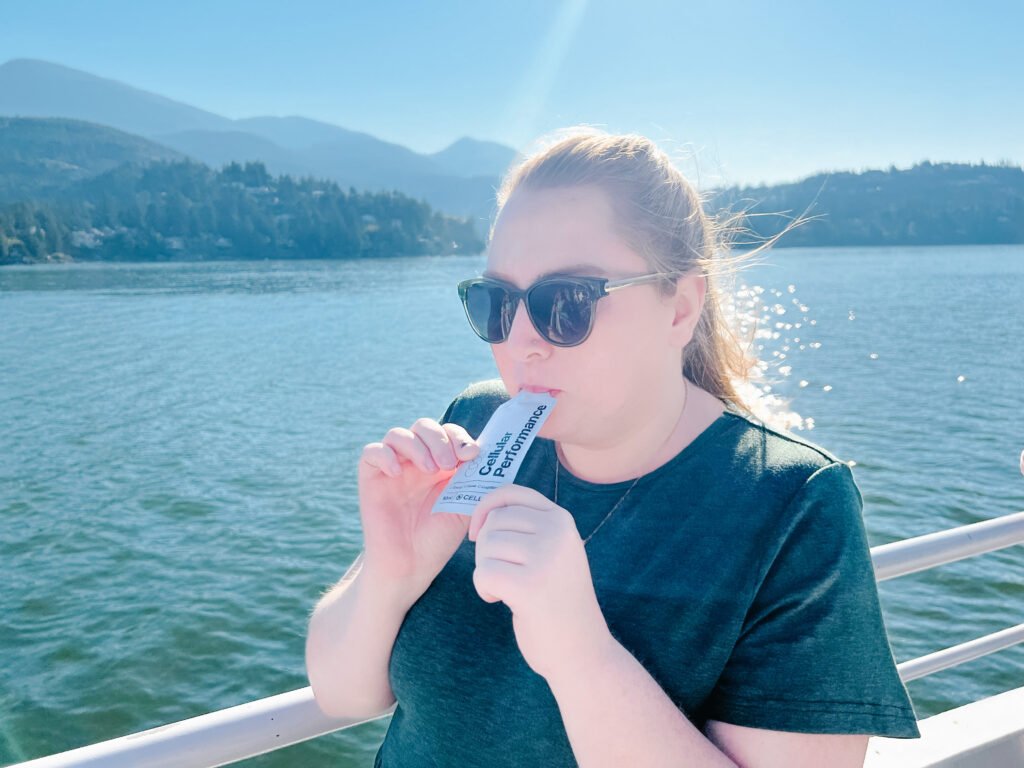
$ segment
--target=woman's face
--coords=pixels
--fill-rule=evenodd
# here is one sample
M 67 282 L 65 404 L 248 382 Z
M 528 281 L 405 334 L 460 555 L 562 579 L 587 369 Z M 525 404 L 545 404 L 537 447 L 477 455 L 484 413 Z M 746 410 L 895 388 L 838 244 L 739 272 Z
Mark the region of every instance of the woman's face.
M 531 323 L 524 304 L 519 303 L 507 341 L 490 346 L 498 369 L 510 396 L 526 388 L 556 389 L 557 405 L 540 433 L 543 437 L 597 448 L 616 444 L 627 430 L 654 418 L 668 388 L 683 386 L 680 370 L 681 346 L 675 301 L 662 297 L 655 283 L 618 290 L 598 301 L 591 335 L 576 347 L 557 347 L 542 339 Z M 494 230 L 485 274 L 511 283 L 522 289 L 553 273 L 616 279 L 646 274 L 655 271 L 614 232 L 611 201 L 600 187 L 582 186 L 514 192 L 502 210 Z

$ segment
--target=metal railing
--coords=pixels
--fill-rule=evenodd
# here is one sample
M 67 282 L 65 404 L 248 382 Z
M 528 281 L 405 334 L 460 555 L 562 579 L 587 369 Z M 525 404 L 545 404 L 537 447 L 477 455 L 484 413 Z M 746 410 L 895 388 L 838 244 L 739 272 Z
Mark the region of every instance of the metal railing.
M 871 554 L 877 582 L 921 571 L 1024 542 L 1024 511 L 997 518 L 916 537 L 872 548 Z M 902 680 L 908 682 L 1024 642 L 1024 623 L 896 665 Z
M 369 719 L 341 720 L 326 717 L 317 705 L 310 686 L 178 722 L 23 763 L 12 768 L 214 768 L 390 715 L 395 707 Z M 872 548 L 870 553 L 878 582 L 1024 542 L 1024 511 L 1009 515 Z M 1024 641 L 1023 624 L 897 665 L 903 681 L 916 679 L 1019 643 Z
M 913 573 L 1024 542 L 1024 511 L 992 519 L 920 536 L 872 548 L 871 553 L 876 579 L 881 581 Z

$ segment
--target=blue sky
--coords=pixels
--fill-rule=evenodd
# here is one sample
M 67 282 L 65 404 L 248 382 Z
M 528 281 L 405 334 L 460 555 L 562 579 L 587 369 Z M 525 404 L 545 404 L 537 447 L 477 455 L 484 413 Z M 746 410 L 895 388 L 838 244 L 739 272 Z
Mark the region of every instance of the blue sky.
M 634 0 L 626 4 L 599 0 L 476 2 L 191 2 L 0 0 L 0 62 L 19 57 L 45 59 L 121 81 L 231 117 L 298 114 L 370 133 L 424 152 L 437 151 L 464 134 L 524 148 L 541 133 L 575 123 L 595 124 L 614 131 L 637 131 L 655 138 L 704 184 L 794 180 L 822 170 L 909 166 L 922 159 L 1024 163 L 1024 61 L 1020 41 L 1024 20 L 1023 0 L 963 3 L 861 0 L 856 3 Z

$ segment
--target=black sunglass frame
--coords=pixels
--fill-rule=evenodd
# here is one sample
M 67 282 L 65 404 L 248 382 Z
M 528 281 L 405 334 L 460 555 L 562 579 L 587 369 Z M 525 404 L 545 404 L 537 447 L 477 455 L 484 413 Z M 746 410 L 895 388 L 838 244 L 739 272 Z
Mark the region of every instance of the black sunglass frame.
M 679 277 L 682 273 L 669 272 L 665 273 L 653 273 L 614 280 L 602 277 L 580 276 L 553 276 L 540 279 L 523 290 L 510 283 L 494 278 L 482 276 L 461 281 L 458 285 L 459 296 L 471 328 L 478 337 L 490 344 L 500 344 L 507 340 L 507 332 L 499 339 L 491 339 L 478 328 L 471 315 L 467 298 L 469 289 L 477 285 L 500 288 L 506 292 L 502 302 L 513 301 L 509 324 L 510 328 L 521 301 L 526 308 L 529 319 L 537 332 L 546 342 L 559 347 L 571 347 L 580 345 L 590 337 L 594 324 L 597 302 L 614 291 L 631 286 L 651 283 L 666 277 Z M 540 327 L 531 310 L 530 296 L 539 286 L 558 284 L 585 288 L 589 305 L 589 321 L 586 331 L 580 339 L 569 342 L 554 341 L 549 335 L 548 329 Z

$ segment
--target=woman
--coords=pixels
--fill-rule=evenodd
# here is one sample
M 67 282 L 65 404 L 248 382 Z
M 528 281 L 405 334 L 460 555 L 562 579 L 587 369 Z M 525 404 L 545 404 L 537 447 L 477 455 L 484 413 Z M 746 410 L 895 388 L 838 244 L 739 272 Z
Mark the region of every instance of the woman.
M 310 624 L 306 661 L 316 700 L 334 716 L 370 717 L 398 704 L 376 762 L 388 768 L 428 765 L 529 765 L 860 766 L 869 735 L 919 736 L 911 703 L 899 678 L 884 628 L 861 516 L 861 498 L 847 464 L 816 445 L 764 426 L 747 413 L 735 390 L 754 364 L 725 326 L 715 279 L 722 235 L 706 217 L 695 191 L 660 150 L 643 137 L 573 133 L 514 169 L 501 190 L 484 276 L 459 286 L 470 325 L 491 347 L 501 380 L 472 386 L 455 399 L 439 422 L 424 418 L 365 447 L 359 467 L 360 510 L 366 548 L 343 581 L 319 603 Z M 478 455 L 477 436 L 498 404 L 522 390 L 551 392 L 557 401 L 512 484 L 488 494 L 469 517 L 429 511 L 456 466 Z

